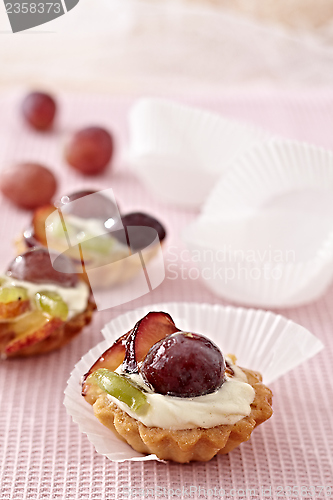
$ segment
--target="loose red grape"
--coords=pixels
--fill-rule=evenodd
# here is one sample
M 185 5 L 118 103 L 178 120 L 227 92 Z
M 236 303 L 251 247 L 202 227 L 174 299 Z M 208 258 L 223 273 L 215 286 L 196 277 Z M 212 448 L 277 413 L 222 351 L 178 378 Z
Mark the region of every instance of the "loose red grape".
M 77 170 L 86 175 L 96 175 L 104 171 L 111 159 L 113 151 L 113 139 L 109 132 L 103 128 L 94 126 L 78 130 L 70 139 L 65 150 L 65 158 L 70 165 Z
M 3 172 L 0 177 L 0 190 L 10 201 L 19 207 L 27 209 L 34 209 L 38 207 L 49 203 L 55 193 L 57 186 L 57 182 L 53 173 L 47 168 L 39 164 L 33 163 L 20 163 L 12 166 Z
M 38 130 L 46 130 L 52 127 L 54 120 L 56 112 L 56 103 L 52 96 L 48 94 L 41 92 L 32 92 L 26 96 L 22 103 L 22 112 L 24 117 L 30 126 Z
M 75 286 L 78 282 L 78 278 L 72 261 L 63 255 L 57 256 L 54 263 L 56 270 L 52 265 L 49 251 L 45 248 L 40 247 L 30 250 L 23 254 L 15 258 L 8 268 L 7 275 L 19 280 L 42 284 L 53 283 L 67 288 Z
M 161 394 L 179 397 L 194 397 L 214 392 L 223 384 L 226 366 L 223 355 L 219 349 L 212 341 L 201 335 L 193 333 L 181 332 L 169 336 L 154 345 L 149 351 L 140 368 L 141 373 L 145 381 L 157 392 Z

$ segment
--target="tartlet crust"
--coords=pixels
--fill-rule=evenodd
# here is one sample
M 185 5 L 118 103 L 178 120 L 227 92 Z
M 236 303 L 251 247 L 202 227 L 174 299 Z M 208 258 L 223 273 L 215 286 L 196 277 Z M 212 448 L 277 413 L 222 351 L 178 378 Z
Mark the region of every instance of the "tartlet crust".
M 272 391 L 262 383 L 262 378 L 259 373 L 246 369 L 242 369 L 246 375 L 248 383 L 255 389 L 255 396 L 251 408 L 251 413 L 232 425 L 222 425 L 206 429 L 202 428 L 179 430 L 172 430 L 155 427 L 148 427 L 131 417 L 110 400 L 105 393 L 99 396 L 93 405 L 94 413 L 101 423 L 112 431 L 135 450 L 142 453 L 154 454 L 160 459 L 184 463 L 192 461 L 207 461 L 219 454 L 225 454 L 231 451 L 241 443 L 249 439 L 254 428 L 272 416 Z
M 95 303 L 89 299 L 86 309 L 66 322 L 61 324 L 58 328 L 50 332 L 48 336 L 42 340 L 31 345 L 24 347 L 18 351 L 13 353 L 6 353 L 5 350 L 7 344 L 11 339 L 0 337 L 0 355 L 6 359 L 10 358 L 25 357 L 44 354 L 62 347 L 72 340 L 76 335 L 80 333 L 83 328 L 91 322 L 93 312 L 96 308 Z

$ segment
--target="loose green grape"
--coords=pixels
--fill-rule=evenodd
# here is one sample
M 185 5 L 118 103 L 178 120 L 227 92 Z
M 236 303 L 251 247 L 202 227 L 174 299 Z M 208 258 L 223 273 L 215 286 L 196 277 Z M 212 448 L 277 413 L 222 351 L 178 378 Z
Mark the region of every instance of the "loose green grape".
M 101 368 L 92 373 L 87 379 L 87 383 L 96 383 L 101 389 L 127 405 L 129 408 L 138 413 L 143 413 L 147 408 L 148 404 L 147 399 L 144 393 L 132 384 L 129 380 L 122 376 L 105 368 Z
M 48 314 L 53 317 L 57 317 L 65 321 L 68 316 L 68 307 L 67 305 L 57 292 L 51 291 L 41 291 L 37 292 L 35 296 L 37 305 L 40 309 Z
M 10 286 L 7 287 L 5 286 L 0 288 L 0 302 L 5 304 L 19 300 L 28 300 L 28 293 L 26 289 L 22 287 Z

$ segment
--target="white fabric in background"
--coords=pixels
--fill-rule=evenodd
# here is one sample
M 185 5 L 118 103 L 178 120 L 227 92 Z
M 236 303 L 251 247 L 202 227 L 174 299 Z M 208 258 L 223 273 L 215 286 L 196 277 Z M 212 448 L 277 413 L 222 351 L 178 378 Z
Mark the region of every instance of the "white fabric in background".
M 0 7 L 0 47 L 1 87 L 7 87 L 19 84 L 42 85 L 71 89 L 98 90 L 127 93 L 140 91 L 155 93 L 186 88 L 190 91 L 206 91 L 223 86 L 251 86 L 260 87 L 268 84 L 281 87 L 330 85 L 333 80 L 333 52 L 330 48 L 330 30 L 328 25 L 321 31 L 296 35 L 278 28 L 257 24 L 239 16 L 208 6 L 172 1 L 155 3 L 142 0 L 80 0 L 79 4 L 67 14 L 49 23 L 23 33 L 11 34 L 3 3 Z

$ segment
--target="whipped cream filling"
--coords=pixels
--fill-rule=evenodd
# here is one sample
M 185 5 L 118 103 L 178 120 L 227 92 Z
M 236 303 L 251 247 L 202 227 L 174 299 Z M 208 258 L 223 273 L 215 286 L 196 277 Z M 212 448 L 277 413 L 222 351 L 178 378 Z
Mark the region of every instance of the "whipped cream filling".
M 38 283 L 40 284 L 15 279 L 7 276 L 8 275 L 1 275 L 1 282 L 2 286 L 18 286 L 26 289 L 30 300 L 33 306 L 36 293 L 45 290 L 57 292 L 68 306 L 68 316 L 67 320 L 82 312 L 86 309 L 90 291 L 86 283 L 80 280 L 76 286 L 67 288 L 51 283 Z
M 250 406 L 254 399 L 255 392 L 252 386 L 248 384 L 246 375 L 239 367 L 233 364 L 231 359 L 226 358 L 234 372 L 234 376 L 230 377 L 226 374 L 226 380 L 218 390 L 211 394 L 190 398 L 182 398 L 163 395 L 153 392 L 144 382 L 141 376 L 137 374 L 127 375 L 132 381 L 144 389 L 149 405 L 147 412 L 143 415 L 132 412 L 128 406 L 112 396 L 108 395 L 109 399 L 125 412 L 148 427 L 158 427 L 175 430 L 188 429 L 200 427 L 205 428 L 228 424 L 234 424 L 251 413 Z M 115 372 L 122 374 L 121 365 Z

